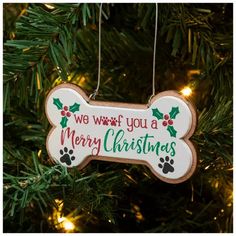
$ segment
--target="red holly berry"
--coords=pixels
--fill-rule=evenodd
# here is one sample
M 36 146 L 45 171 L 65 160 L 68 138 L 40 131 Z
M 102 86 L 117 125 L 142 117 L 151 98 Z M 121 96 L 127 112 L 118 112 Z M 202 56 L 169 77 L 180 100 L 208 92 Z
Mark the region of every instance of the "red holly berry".
M 167 122 L 165 121 L 164 120 L 162 124 L 164 125 L 162 126 L 167 126 Z
M 70 117 L 71 115 L 70 111 L 69 113 L 68 111 L 66 114 L 67 117 Z
M 171 125 L 173 125 L 173 121 L 172 120 L 168 120 L 168 124 Z
M 67 111 L 68 111 L 68 107 L 66 106 L 64 106 L 64 110 Z
M 167 114 L 165 114 L 164 117 L 165 120 L 168 120 L 169 119 L 169 115 Z
M 62 111 L 61 112 L 62 117 L 63 116 L 67 115 L 66 114 L 64 110 Z

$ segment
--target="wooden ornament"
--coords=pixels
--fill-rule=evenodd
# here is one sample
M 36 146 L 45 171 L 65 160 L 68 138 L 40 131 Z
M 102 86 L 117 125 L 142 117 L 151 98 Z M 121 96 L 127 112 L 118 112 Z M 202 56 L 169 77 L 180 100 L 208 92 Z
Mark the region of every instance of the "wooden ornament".
M 188 179 L 193 173 L 197 164 L 197 157 L 195 148 L 189 139 L 192 135 L 196 126 L 196 112 L 191 104 L 175 91 L 168 91 L 162 92 L 153 97 L 149 105 L 131 104 L 112 102 L 106 102 L 90 100 L 86 94 L 76 85 L 66 83 L 55 87 L 49 93 L 47 97 L 45 107 L 47 117 L 52 127 L 47 137 L 46 145 L 49 156 L 55 161 L 66 167 L 72 167 L 77 166 L 81 169 L 93 159 L 117 162 L 143 164 L 148 166 L 153 173 L 160 179 L 169 183 L 179 183 Z

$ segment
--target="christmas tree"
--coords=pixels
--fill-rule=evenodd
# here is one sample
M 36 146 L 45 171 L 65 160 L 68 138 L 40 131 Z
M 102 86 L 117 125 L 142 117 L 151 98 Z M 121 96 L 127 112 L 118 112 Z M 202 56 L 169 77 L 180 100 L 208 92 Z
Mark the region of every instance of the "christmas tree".
M 198 117 L 197 129 L 191 139 L 197 145 L 199 163 L 196 171 L 190 179 L 180 184 L 168 184 L 156 178 L 146 166 L 140 165 L 93 161 L 82 170 L 75 168 L 70 169 L 51 162 L 46 150 L 46 137 L 51 127 L 45 115 L 44 106 L 46 96 L 53 87 L 64 82 L 69 82 L 78 85 L 88 94 L 92 94 L 97 85 L 98 66 L 98 43 L 99 3 L 31 4 L 18 4 L 6 3 L 2 5 L 4 10 L 3 61 L 3 110 L 4 114 L 3 135 L 3 210 L 4 232 L 157 232 L 232 232 L 233 185 L 232 174 L 233 84 L 232 76 L 233 18 L 231 3 L 213 3 L 158 4 L 158 15 L 155 88 L 158 93 L 167 90 L 176 90 L 182 93 L 196 106 Z M 96 100 L 146 104 L 152 93 L 152 70 L 156 4 L 133 3 L 127 4 L 104 3 L 102 7 L 101 52 L 101 84 Z

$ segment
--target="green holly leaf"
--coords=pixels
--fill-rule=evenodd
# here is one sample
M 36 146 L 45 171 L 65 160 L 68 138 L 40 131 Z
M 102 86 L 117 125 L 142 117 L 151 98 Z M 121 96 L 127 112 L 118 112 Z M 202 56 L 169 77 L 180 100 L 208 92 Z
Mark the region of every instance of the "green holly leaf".
M 69 111 L 73 113 L 76 111 L 79 111 L 80 104 L 76 103 L 73 104 L 73 105 L 69 107 Z
M 168 128 L 167 129 L 170 134 L 171 137 L 176 137 L 177 132 L 174 128 L 173 126 L 168 126 Z
M 179 114 L 179 107 L 172 107 L 172 109 L 170 113 L 169 114 L 171 119 L 175 119 L 177 114 Z
M 157 109 L 152 109 L 153 115 L 154 116 L 158 119 L 158 120 L 163 119 L 163 113 L 160 112 L 159 109 L 155 108 Z
M 64 116 L 64 118 L 63 116 L 60 123 L 62 127 L 63 128 L 67 127 L 68 118 Z
M 53 98 L 53 104 L 57 106 L 58 110 L 61 110 L 63 106 L 63 105 L 60 100 L 59 98 Z

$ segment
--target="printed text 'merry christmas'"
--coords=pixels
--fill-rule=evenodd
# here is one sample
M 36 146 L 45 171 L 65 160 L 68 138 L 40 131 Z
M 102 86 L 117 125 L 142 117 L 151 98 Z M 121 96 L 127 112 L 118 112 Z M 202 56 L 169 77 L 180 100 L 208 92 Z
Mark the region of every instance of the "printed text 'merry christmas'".
M 148 135 L 147 133 L 143 136 L 142 136 L 128 140 L 125 138 L 125 134 L 124 130 L 120 129 L 117 132 L 113 129 L 108 129 L 105 134 L 103 138 L 103 144 L 102 142 L 102 138 L 92 137 L 89 135 L 80 134 L 78 135 L 75 130 L 71 130 L 69 127 L 61 131 L 61 145 L 65 145 L 64 144 L 67 139 L 71 144 L 72 148 L 74 149 L 78 146 L 91 148 L 91 153 L 89 154 L 96 156 L 100 154 L 101 148 L 102 143 L 104 152 L 113 152 L 113 153 L 126 151 L 125 152 L 133 151 L 138 154 L 146 154 L 154 152 L 158 155 L 163 152 L 172 156 L 175 156 L 175 149 L 176 143 L 172 141 L 173 142 L 167 142 L 163 143 L 159 141 L 153 136 Z

